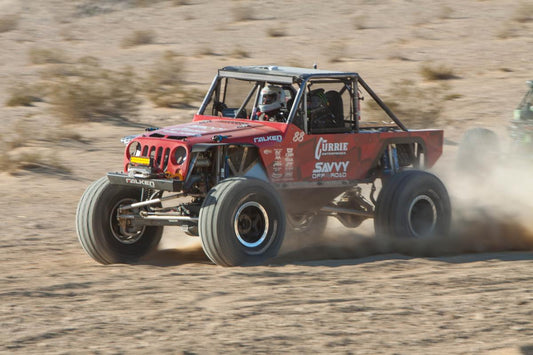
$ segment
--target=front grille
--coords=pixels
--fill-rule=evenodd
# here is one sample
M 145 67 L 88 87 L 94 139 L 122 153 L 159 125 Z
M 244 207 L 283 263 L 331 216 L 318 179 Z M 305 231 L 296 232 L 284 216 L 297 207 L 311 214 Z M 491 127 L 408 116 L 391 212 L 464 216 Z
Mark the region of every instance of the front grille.
M 165 148 L 161 146 L 149 145 L 142 145 L 141 151 L 143 156 L 150 157 L 154 161 L 154 166 L 159 168 L 163 171 L 167 171 L 168 166 L 170 158 L 170 148 Z

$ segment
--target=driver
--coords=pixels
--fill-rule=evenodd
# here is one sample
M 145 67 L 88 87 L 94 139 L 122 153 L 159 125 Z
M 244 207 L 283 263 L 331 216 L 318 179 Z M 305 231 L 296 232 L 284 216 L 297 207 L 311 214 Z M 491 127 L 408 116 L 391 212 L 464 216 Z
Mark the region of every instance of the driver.
M 260 91 L 258 110 L 255 115 L 256 119 L 266 121 L 285 121 L 285 114 L 287 110 L 286 96 L 284 91 L 280 86 L 268 84 Z

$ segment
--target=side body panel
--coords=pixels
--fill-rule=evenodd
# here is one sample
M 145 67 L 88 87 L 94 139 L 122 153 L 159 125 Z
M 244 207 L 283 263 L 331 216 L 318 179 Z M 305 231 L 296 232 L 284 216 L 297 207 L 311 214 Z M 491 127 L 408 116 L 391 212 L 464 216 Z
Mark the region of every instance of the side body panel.
M 320 182 L 355 180 L 363 180 L 368 177 L 369 170 L 374 167 L 384 151 L 389 144 L 412 143 L 416 142 L 422 146 L 425 160 L 424 165 L 429 168 L 435 163 L 442 153 L 443 130 L 435 130 L 350 133 L 308 135 L 294 125 L 290 125 L 281 144 L 271 147 L 261 147 L 260 151 L 269 177 L 273 183 Z

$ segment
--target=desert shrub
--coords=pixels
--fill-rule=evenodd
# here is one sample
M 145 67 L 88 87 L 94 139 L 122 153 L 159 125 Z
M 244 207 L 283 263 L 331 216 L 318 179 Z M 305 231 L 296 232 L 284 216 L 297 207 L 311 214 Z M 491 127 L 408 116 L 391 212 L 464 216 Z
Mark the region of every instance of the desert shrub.
M 47 81 L 48 85 L 47 89 L 50 102 L 53 106 L 53 111 L 58 114 L 64 123 L 69 123 L 91 121 L 96 121 L 108 118 L 118 118 L 125 119 L 136 115 L 140 100 L 138 96 L 139 90 L 134 72 L 128 68 L 116 71 L 103 68 L 97 63 L 81 61 L 70 68 L 72 75 L 68 76 L 60 76 Z
M 366 21 L 366 16 L 362 15 L 358 15 L 353 18 L 352 21 L 354 29 L 359 30 L 365 29 L 367 28 Z
M 212 56 L 217 55 L 215 51 L 211 48 L 208 46 L 203 46 L 199 48 L 196 53 L 199 56 Z
M 346 44 L 341 41 L 334 41 L 329 44 L 325 50 L 325 53 L 328 57 L 328 61 L 331 63 L 335 63 L 342 62 L 343 58 L 346 57 Z
M 439 65 L 427 63 L 421 66 L 419 71 L 423 78 L 427 80 L 447 80 L 457 78 L 452 68 L 450 68 L 444 65 Z
M 35 137 L 31 134 L 32 130 L 27 122 L 17 121 L 9 130 L 9 134 L 0 135 L 0 143 L 5 150 L 0 157 L 0 171 L 11 173 L 21 170 L 37 170 L 41 172 L 60 174 L 68 174 L 71 172 L 69 168 L 64 166 L 56 154 L 43 154 L 41 149 L 38 150 L 34 147 L 30 148 L 25 145 L 28 143 L 28 137 Z
M 453 15 L 454 11 L 451 7 L 445 5 L 441 5 L 438 16 L 441 19 L 449 19 Z
M 28 142 L 28 136 L 32 136 L 33 130 L 29 129 L 32 128 L 25 122 L 20 120 L 16 120 L 14 124 L 11 124 L 4 135 L 0 136 L 0 142 L 2 146 L 9 152 L 11 150 L 22 147 Z
M 529 2 L 522 2 L 515 10 L 512 19 L 517 22 L 522 23 L 533 21 L 533 4 Z
M 231 51 L 230 56 L 234 58 L 241 58 L 239 59 L 245 58 L 249 58 L 250 56 L 249 52 L 240 47 L 236 47 Z
M 74 15 L 78 17 L 88 17 L 97 16 L 129 8 L 146 7 L 159 3 L 167 0 L 85 0 L 81 1 L 77 1 L 80 2 L 75 6 Z
M 184 66 L 183 60 L 173 52 L 169 51 L 156 61 L 148 72 L 144 87 L 147 96 L 157 107 L 180 107 L 189 106 L 200 99 L 203 95 L 197 90 L 189 88 L 184 88 L 183 78 Z
M 66 56 L 65 52 L 59 49 L 47 48 L 40 48 L 34 47 L 29 50 L 28 53 L 30 63 L 35 64 L 42 64 L 61 63 L 65 63 L 69 61 L 68 57 Z
M 17 84 L 8 89 L 10 95 L 6 102 L 5 101 L 6 106 L 32 106 L 33 103 L 42 101 L 39 91 L 38 87 L 26 84 Z
M 267 35 L 274 38 L 283 37 L 287 35 L 287 32 L 285 26 L 279 25 L 275 27 L 269 27 L 267 30 Z
M 239 4 L 235 4 L 232 8 L 232 14 L 235 22 L 250 21 L 255 20 L 254 14 L 253 7 L 247 4 L 243 3 L 237 3 Z
M 445 85 L 420 86 L 411 80 L 402 80 L 394 83 L 392 89 L 386 94 L 380 97 L 385 103 L 399 118 L 408 128 L 426 128 L 439 126 L 440 116 L 446 103 L 449 88 Z M 391 121 L 374 100 L 370 99 L 365 101 L 368 115 L 370 119 Z
M 0 156 L 0 171 L 4 171 L 5 172 L 10 170 L 10 160 L 8 156 L 4 154 L 3 154 L 1 155 Z M 0 142 L 1 144 L 1 139 Z
M 500 39 L 505 39 L 512 38 L 517 36 L 517 29 L 516 29 L 514 24 L 510 22 L 505 22 L 505 23 L 501 25 L 496 34 L 496 37 Z
M 155 32 L 148 30 L 137 30 L 128 36 L 124 38 L 121 42 L 121 48 L 127 48 L 142 45 L 150 44 L 154 42 L 155 38 Z
M 63 164 L 57 157 L 57 154 L 52 154 L 46 155 L 39 152 L 25 152 L 20 154 L 15 158 L 10 158 L 11 171 L 14 171 L 18 169 L 29 170 L 37 170 L 43 172 L 63 175 L 71 173 L 71 169 Z
M 162 86 L 170 85 L 171 86 L 176 86 L 181 85 L 183 78 L 183 74 L 184 64 L 182 59 L 175 53 L 171 51 L 167 51 L 157 60 L 148 72 L 148 79 L 146 83 L 149 90 Z
M 0 33 L 7 32 L 15 29 L 18 25 L 19 17 L 16 15 L 4 15 L 0 17 Z

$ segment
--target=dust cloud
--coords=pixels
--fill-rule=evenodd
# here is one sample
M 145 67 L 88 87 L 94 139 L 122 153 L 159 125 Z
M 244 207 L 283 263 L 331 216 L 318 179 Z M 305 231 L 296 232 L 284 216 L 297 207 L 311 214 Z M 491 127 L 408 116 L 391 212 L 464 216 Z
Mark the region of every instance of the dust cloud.
M 452 204 L 452 227 L 449 235 L 425 239 L 395 238 L 375 237 L 372 219 L 365 220 L 358 228 L 349 229 L 345 227 L 334 217 L 328 218 L 328 226 L 323 234 L 287 235 L 278 256 L 271 262 L 278 263 L 340 259 L 352 259 L 381 254 L 401 254 L 414 257 L 434 257 L 473 253 L 533 250 L 533 186 L 530 182 L 530 178 L 533 174 L 533 165 L 519 164 L 515 161 L 502 164 L 489 170 L 465 173 L 458 170 L 455 166 L 445 169 L 439 169 L 435 172 L 444 182 L 449 192 Z M 169 228 L 158 250 L 145 258 L 145 262 L 158 265 L 174 265 L 190 263 L 210 263 L 203 252 L 199 238 L 175 235 Z
M 356 229 L 346 229 L 333 218 L 329 218 L 328 227 L 323 235 L 311 235 L 303 237 L 287 236 L 278 260 L 285 262 L 333 259 L 346 259 L 364 257 L 379 254 L 397 253 L 417 257 L 433 257 L 471 253 L 533 250 L 533 186 L 529 183 L 533 172 L 533 165 L 525 164 L 521 161 L 508 161 L 486 170 L 466 173 L 459 170 L 455 166 L 435 171 L 447 187 L 452 203 L 452 227 L 449 235 L 425 239 L 392 238 L 374 237 L 373 220 L 368 220 Z

